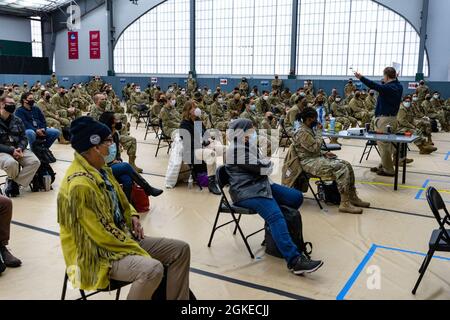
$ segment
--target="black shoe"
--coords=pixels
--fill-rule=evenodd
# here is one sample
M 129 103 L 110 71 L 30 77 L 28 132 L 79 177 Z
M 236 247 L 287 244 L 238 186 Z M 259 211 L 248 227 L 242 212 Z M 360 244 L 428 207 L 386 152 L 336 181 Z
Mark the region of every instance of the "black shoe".
M 163 192 L 163 190 L 155 188 L 149 185 L 144 190 L 146 194 L 153 197 L 157 197 L 161 195 Z
M 20 195 L 20 191 L 19 186 L 17 183 L 12 180 L 8 178 L 6 181 L 6 186 L 4 191 L 6 196 L 10 198 L 14 198 Z
M 392 173 L 388 173 L 386 172 L 382 169 L 378 171 L 377 174 L 377 175 L 381 176 L 390 177 L 394 177 L 395 175 L 394 173 L 390 174 Z
M 133 181 L 137 183 L 143 189 L 147 196 L 157 197 L 163 193 L 163 190 L 158 189 L 151 186 L 141 175 L 136 172 L 134 172 L 133 171 L 132 176 Z
M 0 255 L 2 256 L 3 262 L 7 268 L 15 268 L 20 267 L 22 263 L 18 258 L 14 257 L 11 253 L 5 246 L 1 246 L 0 249 Z
M 316 261 L 312 260 L 304 255 L 300 255 L 297 259 L 290 267 L 289 265 L 289 270 L 293 272 L 294 274 L 299 275 L 306 273 L 311 273 L 316 271 L 323 265 L 323 261 Z
M 208 186 L 209 192 L 214 194 L 217 195 L 221 195 L 221 192 L 218 187 L 216 182 L 216 178 L 215 176 L 212 176 L 208 177 Z
M 0 274 L 4 272 L 6 269 L 6 265 L 5 265 L 1 255 L 0 253 Z

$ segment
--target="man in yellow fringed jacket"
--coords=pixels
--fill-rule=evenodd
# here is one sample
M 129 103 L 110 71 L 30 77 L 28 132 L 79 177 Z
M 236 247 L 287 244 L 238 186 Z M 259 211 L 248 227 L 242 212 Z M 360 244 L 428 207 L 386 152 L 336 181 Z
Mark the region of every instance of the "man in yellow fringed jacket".
M 172 300 L 176 299 L 185 300 L 189 299 L 189 283 L 190 249 L 188 244 L 175 240 L 146 237 L 140 224 L 138 215 L 127 199 L 109 168 L 105 166 L 105 159 L 113 142 L 109 128 L 89 117 L 80 117 L 71 123 L 71 143 L 76 152 L 74 160 L 63 180 L 58 197 L 58 222 L 60 226 L 60 237 L 69 278 L 74 287 L 89 291 L 107 288 L 111 279 L 133 283 L 127 299 L 134 300 L 150 299 L 162 280 L 164 270 L 163 265 L 168 266 L 167 287 L 167 299 Z

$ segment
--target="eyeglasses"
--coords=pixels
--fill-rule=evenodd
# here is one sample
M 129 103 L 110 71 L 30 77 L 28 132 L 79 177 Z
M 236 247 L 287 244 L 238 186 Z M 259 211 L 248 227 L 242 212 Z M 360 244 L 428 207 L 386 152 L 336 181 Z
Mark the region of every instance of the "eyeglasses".
M 114 142 L 114 141 L 112 137 L 110 137 L 106 139 L 102 142 L 102 144 L 109 145 L 113 144 Z

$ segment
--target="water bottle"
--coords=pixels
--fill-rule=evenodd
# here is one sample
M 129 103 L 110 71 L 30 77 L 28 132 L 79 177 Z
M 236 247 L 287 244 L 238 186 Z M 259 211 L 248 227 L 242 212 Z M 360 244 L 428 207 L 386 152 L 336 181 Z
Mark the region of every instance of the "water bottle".
M 193 177 L 191 173 L 188 181 L 188 189 L 192 189 L 193 187 Z
M 330 118 L 330 132 L 333 133 L 335 132 L 336 119 L 334 118 Z
M 43 176 L 44 185 L 44 189 L 46 192 L 51 191 L 51 185 L 52 181 L 51 176 L 47 174 Z

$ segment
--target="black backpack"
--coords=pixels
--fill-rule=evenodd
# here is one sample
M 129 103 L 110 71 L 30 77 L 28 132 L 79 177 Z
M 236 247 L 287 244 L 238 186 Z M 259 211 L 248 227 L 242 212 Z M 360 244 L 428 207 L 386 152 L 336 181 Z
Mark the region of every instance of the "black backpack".
M 52 185 L 54 183 L 56 174 L 50 165 L 51 164 L 42 163 L 41 164 L 32 181 L 30 185 L 32 192 L 36 192 L 45 191 L 45 176 L 49 176 L 51 177 L 51 181 Z
M 338 189 L 336 181 L 331 182 L 333 183 L 325 182 L 320 180 L 316 182 L 316 184 L 318 189 L 317 192 L 318 198 L 328 204 L 340 205 L 341 201 L 341 197 Z
M 433 133 L 435 133 L 439 132 L 438 124 L 436 120 L 434 119 L 430 119 L 431 128 Z
M 299 251 L 303 253 L 309 257 L 312 252 L 312 244 L 309 242 L 304 242 L 302 230 L 302 219 L 299 211 L 295 209 L 284 206 L 279 206 L 286 220 L 287 225 L 289 233 L 294 243 L 297 247 Z M 274 241 L 270 231 L 269 225 L 266 222 L 265 227 L 265 239 L 263 243 L 266 247 L 265 252 L 269 255 L 274 256 L 280 258 L 284 258 L 278 249 Z
M 45 146 L 46 140 L 44 139 L 37 139 L 33 144 L 31 147 L 31 150 L 41 162 L 42 163 L 46 164 L 55 163 L 56 159 L 51 151 Z

